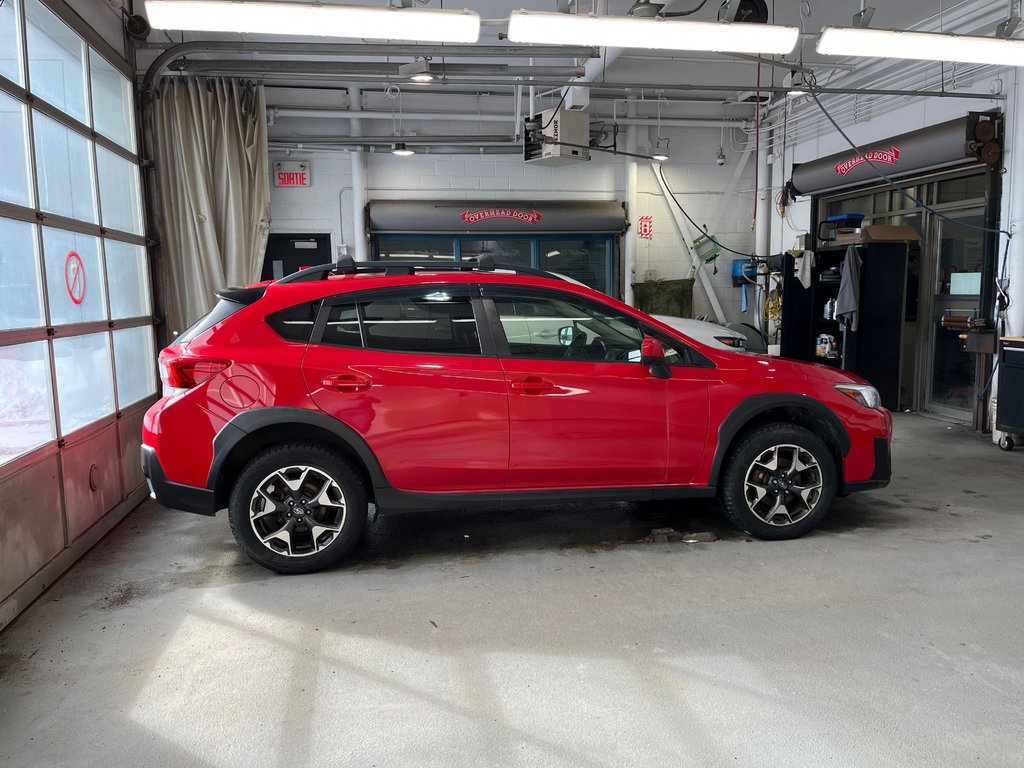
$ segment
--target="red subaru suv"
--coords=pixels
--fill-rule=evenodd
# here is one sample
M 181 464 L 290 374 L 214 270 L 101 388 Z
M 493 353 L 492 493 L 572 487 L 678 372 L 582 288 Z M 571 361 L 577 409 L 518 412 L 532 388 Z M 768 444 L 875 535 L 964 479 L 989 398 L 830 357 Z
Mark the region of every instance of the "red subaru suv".
M 812 530 L 824 517 L 835 495 L 885 486 L 890 478 L 891 419 L 874 388 L 858 377 L 832 368 L 708 347 L 631 307 L 550 273 L 489 263 L 345 262 L 300 271 L 271 283 L 222 292 L 216 308 L 159 354 L 164 395 L 145 416 L 142 461 L 154 498 L 165 506 L 212 516 L 225 507 L 237 544 L 257 563 L 283 573 L 309 572 L 336 564 L 349 553 L 365 526 L 371 504 L 379 512 L 477 506 L 502 507 L 569 501 L 680 499 L 717 496 L 731 522 L 761 539 L 791 539 Z

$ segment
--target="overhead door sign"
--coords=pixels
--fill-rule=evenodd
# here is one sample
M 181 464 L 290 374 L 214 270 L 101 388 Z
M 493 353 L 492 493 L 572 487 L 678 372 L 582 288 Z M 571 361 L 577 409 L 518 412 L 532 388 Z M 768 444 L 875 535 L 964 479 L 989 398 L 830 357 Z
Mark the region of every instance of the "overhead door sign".
M 306 161 L 301 162 L 274 162 L 273 183 L 275 187 L 308 187 L 312 186 L 310 162 Z
M 80 305 L 84 302 L 86 294 L 86 278 L 84 266 L 80 255 L 72 250 L 67 255 L 65 265 L 65 273 L 66 289 L 71 300 L 75 305 Z
M 836 163 L 834 167 L 836 173 L 841 176 L 845 176 L 852 170 L 865 162 L 865 158 L 874 163 L 880 163 L 894 166 L 900 158 L 900 149 L 894 145 L 889 149 L 871 150 L 864 153 L 863 157 L 859 155 L 853 157 Z
M 473 224 L 490 219 L 501 218 L 513 219 L 528 224 L 537 224 L 542 218 L 542 213 L 536 210 L 527 210 L 512 208 L 492 208 L 473 211 L 467 209 L 460 214 L 460 218 L 468 224 Z

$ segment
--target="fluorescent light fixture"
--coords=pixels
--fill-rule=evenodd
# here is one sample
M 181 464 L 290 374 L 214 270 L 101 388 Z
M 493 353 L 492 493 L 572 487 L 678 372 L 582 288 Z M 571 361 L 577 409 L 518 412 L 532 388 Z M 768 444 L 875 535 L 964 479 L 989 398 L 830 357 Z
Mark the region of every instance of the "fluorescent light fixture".
M 509 16 L 508 39 L 518 43 L 529 43 L 679 50 L 775 54 L 786 54 L 793 50 L 799 35 L 798 27 L 757 24 L 738 24 L 673 20 L 662 18 L 641 18 L 515 10 Z
M 400 65 L 398 68 L 399 75 L 410 78 L 411 82 L 423 84 L 431 82 L 435 79 L 430 70 L 430 64 L 425 58 L 421 57 L 409 63 Z
M 816 47 L 818 53 L 825 55 L 889 58 L 942 61 L 1012 66 L 1024 66 L 1024 41 L 940 33 L 911 32 L 907 31 L 824 27 Z
M 670 139 L 667 137 L 658 137 L 654 148 L 652 148 L 651 157 L 654 160 L 661 162 L 667 161 L 669 158 L 669 145 Z
M 392 149 L 391 154 L 404 157 L 414 155 L 415 151 L 411 149 L 407 148 L 406 144 L 402 142 L 399 142 L 392 145 Z
M 481 21 L 479 14 L 465 9 L 459 10 L 356 6 L 282 2 L 203 0 L 146 0 L 146 12 L 151 26 L 158 29 L 188 30 L 192 31 L 382 39 L 416 41 L 472 43 L 478 42 Z

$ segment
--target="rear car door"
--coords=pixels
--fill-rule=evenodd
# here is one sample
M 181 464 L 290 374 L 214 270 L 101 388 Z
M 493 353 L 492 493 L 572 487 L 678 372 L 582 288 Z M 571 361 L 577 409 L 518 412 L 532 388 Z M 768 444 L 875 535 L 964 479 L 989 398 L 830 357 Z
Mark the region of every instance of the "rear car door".
M 502 329 L 496 343 L 508 383 L 511 445 L 507 489 L 652 486 L 665 483 L 669 434 L 667 417 L 668 381 L 654 377 L 638 360 L 642 334 L 636 320 L 600 303 L 557 290 L 507 286 L 483 286 L 493 327 Z
M 306 385 L 317 407 L 359 432 L 374 452 L 390 484 L 399 490 L 423 492 L 501 490 L 507 470 L 509 446 L 508 404 L 503 371 L 494 353 L 489 333 L 480 334 L 481 299 L 471 297 L 469 286 L 434 284 L 341 295 L 325 301 L 302 365 Z

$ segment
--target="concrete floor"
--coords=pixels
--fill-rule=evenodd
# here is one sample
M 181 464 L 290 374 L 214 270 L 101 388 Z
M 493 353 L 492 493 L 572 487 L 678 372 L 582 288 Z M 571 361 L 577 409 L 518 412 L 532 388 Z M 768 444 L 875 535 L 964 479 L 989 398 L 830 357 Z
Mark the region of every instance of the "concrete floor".
M 449 513 L 377 519 L 351 566 L 303 578 L 275 576 L 242 558 L 224 520 L 167 512 L 149 501 L 137 510 L 0 636 L 0 766 L 283 766 L 589 766 L 1024 766 L 1024 451 L 1005 453 L 964 427 L 904 414 L 897 418 L 894 483 L 886 490 L 840 499 L 821 530 L 797 542 L 755 542 L 727 528 L 707 504 L 654 513 L 625 504 L 537 509 L 509 514 Z M 713 543 L 637 544 L 652 527 L 718 532 Z

